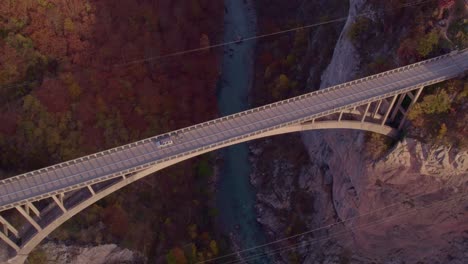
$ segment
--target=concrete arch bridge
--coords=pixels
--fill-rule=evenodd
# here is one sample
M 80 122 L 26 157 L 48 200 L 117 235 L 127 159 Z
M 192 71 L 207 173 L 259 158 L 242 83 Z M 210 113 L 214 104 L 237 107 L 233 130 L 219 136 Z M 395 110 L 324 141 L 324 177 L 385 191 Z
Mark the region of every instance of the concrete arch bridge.
M 10 258 L 7 263 L 23 263 L 31 251 L 56 228 L 82 210 L 111 193 L 154 172 L 198 155 L 235 144 L 264 137 L 300 131 L 318 129 L 355 129 L 369 131 L 395 137 L 404 124 L 409 109 L 415 103 L 424 87 L 465 74 L 468 67 L 468 51 L 466 49 L 424 61 L 292 98 L 174 131 L 161 135 L 44 168 L 0 181 L 0 241 L 10 248 Z M 22 217 L 24 223 L 19 226 L 8 217 L 12 212 Z M 173 142 L 165 147 L 159 147 L 161 138 Z

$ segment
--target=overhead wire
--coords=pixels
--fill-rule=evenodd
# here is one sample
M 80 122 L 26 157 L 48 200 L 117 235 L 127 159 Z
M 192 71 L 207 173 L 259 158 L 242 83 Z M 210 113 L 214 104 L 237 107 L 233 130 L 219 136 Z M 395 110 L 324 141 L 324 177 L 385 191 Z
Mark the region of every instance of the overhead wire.
M 345 16 L 321 22 L 314 23 L 302 26 L 291 28 L 286 30 L 282 30 L 270 33 L 244 38 L 242 41 L 248 41 L 292 32 L 296 31 L 320 26 L 333 23 L 345 21 L 350 17 L 354 18 L 359 17 L 370 15 L 377 13 L 376 11 L 369 11 L 353 16 Z M 119 66 L 139 63 L 154 60 L 170 57 L 178 56 L 210 49 L 234 44 L 240 41 L 236 40 L 216 44 L 205 47 L 181 51 L 153 57 L 143 59 L 135 60 L 124 63 L 118 64 L 114 64 L 114 66 Z M 382 12 L 386 12 L 390 11 L 404 8 L 417 6 L 436 1 L 437 0 L 424 0 L 420 1 L 414 1 L 403 4 L 397 7 L 382 10 Z M 8 86 L 0 86 L 1 88 L 8 87 L 16 87 L 27 84 L 31 84 L 39 80 L 34 80 L 36 81 L 25 82 Z
M 349 17 L 354 18 L 371 15 L 378 13 L 375 11 L 369 11 L 353 16 L 345 16 L 329 20 L 296 27 L 284 30 L 275 31 L 275 32 L 258 35 L 253 36 L 244 38 L 240 41 L 244 42 L 283 34 L 316 27 L 334 23 L 346 21 Z M 140 59 L 134 60 L 127 62 L 113 65 L 117 67 L 130 65 L 172 57 L 177 56 L 208 50 L 215 48 L 226 46 L 239 43 L 239 40 L 235 40 L 231 41 L 223 42 L 216 44 L 210 45 L 205 47 L 201 47 L 187 50 L 179 51 L 163 55 Z M 427 3 L 437 1 L 435 0 L 420 0 L 403 4 L 397 7 L 393 8 L 384 9 L 383 12 L 386 12 L 399 9 L 421 5 Z
M 234 256 L 254 250 L 260 249 L 265 247 L 270 246 L 286 241 L 315 232 L 322 230 L 331 228 L 363 217 L 371 215 L 380 211 L 382 211 L 403 203 L 411 201 L 424 196 L 430 194 L 430 193 L 423 193 L 418 195 L 407 197 L 404 200 L 387 205 L 353 217 L 348 218 L 323 226 L 312 229 L 286 237 L 279 239 L 257 246 L 244 249 L 221 256 L 198 262 L 196 263 L 199 264 L 206 263 Z M 442 186 L 437 189 L 432 191 L 431 193 L 439 192 L 445 189 L 451 188 L 455 188 L 456 186 L 451 185 L 449 186 Z M 462 183 L 466 184 L 467 182 Z
M 465 198 L 468 194 L 460 194 L 444 200 L 440 201 L 433 202 L 428 206 L 422 206 L 423 208 L 414 207 L 403 212 L 398 214 L 378 219 L 356 227 L 351 227 L 344 231 L 338 232 L 327 236 L 314 239 L 310 241 L 304 241 L 291 245 L 272 250 L 265 253 L 260 253 L 255 255 L 244 257 L 240 260 L 236 260 L 227 262 L 222 262 L 222 264 L 229 264 L 238 263 L 255 260 L 261 258 L 267 257 L 273 255 L 287 251 L 298 249 L 302 247 L 309 246 L 321 242 L 345 235 L 351 234 L 351 231 L 355 231 L 364 229 L 375 226 L 382 223 L 404 216 L 419 210 L 423 210 L 434 206 L 438 204 L 443 204 L 455 200 L 459 198 Z M 302 252 L 308 252 L 313 249 L 310 249 Z
M 229 41 L 198 48 L 191 49 L 179 51 L 158 56 L 133 60 L 126 62 L 113 64 L 111 67 L 120 67 L 133 65 L 145 62 L 154 61 L 198 52 L 234 44 L 239 43 L 239 40 L 232 40 L 234 41 Z M 244 38 L 242 41 L 249 41 L 269 37 L 293 32 L 334 23 L 346 21 L 350 17 L 354 18 L 371 15 L 377 13 L 376 11 L 369 11 L 353 16 L 345 16 L 329 20 L 292 28 L 254 36 Z M 393 8 L 388 8 L 381 11 L 382 12 L 387 12 L 404 8 L 409 7 L 413 7 L 436 1 L 437 0 L 418 0 L 409 2 Z M 34 80 L 20 83 L 5 85 L 1 85 L 0 88 L 5 89 L 24 86 L 30 84 L 40 81 L 41 80 Z M 82 68 L 81 71 L 85 71 Z
M 283 30 L 265 34 L 243 38 L 242 41 L 249 41 L 274 36 L 311 28 L 325 25 L 345 21 L 350 17 L 354 18 L 371 15 L 377 13 L 376 11 L 369 11 L 353 16 L 347 16 L 329 20 Z M 123 63 L 113 65 L 114 67 L 118 67 L 135 64 L 183 55 L 207 50 L 239 43 L 239 40 L 234 40 L 211 45 L 209 46 L 186 50 L 171 53 L 159 56 L 135 60 Z M 316 229 L 307 231 L 303 233 L 295 235 L 268 243 L 255 247 L 243 250 L 221 257 L 215 258 L 197 263 L 205 263 L 211 261 L 218 260 L 225 257 L 233 256 L 233 254 L 237 254 L 267 246 L 278 243 L 325 228 L 326 228 L 341 224 L 347 221 L 353 220 L 355 218 L 351 218 Z M 413 7 L 436 1 L 437 0 L 426 0 L 424 1 L 415 1 L 403 4 L 398 7 L 381 10 L 384 12 L 400 9 L 408 7 Z M 22 85 L 31 84 L 39 80 L 34 80 L 36 81 L 24 82 L 19 84 L 0 86 L 1 88 L 10 87 L 18 87 Z M 394 204 L 380 208 L 375 211 L 379 211 L 400 203 L 394 203 Z M 373 212 L 370 212 L 360 216 L 364 216 Z

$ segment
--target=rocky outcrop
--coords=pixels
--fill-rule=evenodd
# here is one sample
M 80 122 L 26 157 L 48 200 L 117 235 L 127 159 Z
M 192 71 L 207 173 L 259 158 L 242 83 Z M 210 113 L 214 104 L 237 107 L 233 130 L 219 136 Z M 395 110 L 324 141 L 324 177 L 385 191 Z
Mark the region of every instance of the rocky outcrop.
M 40 246 L 39 250 L 44 250 L 48 263 L 59 263 L 82 264 L 115 264 L 119 263 L 123 264 L 128 263 L 144 263 L 145 261 L 141 254 L 132 251 L 128 249 L 123 249 L 114 244 L 110 244 L 91 247 L 67 246 L 63 244 L 57 244 L 52 242 L 48 242 Z
M 321 87 L 323 88 L 348 81 L 352 79 L 358 70 L 360 59 L 359 54 L 355 47 L 347 36 L 347 32 L 350 26 L 354 23 L 357 18 L 357 14 L 361 13 L 366 2 L 366 0 L 350 0 L 349 16 L 337 43 L 330 63 L 322 75 Z
M 445 252 L 457 241 L 461 240 L 462 245 L 467 238 L 468 218 L 464 193 L 468 190 L 466 182 L 468 163 L 468 152 L 460 152 L 443 147 L 432 148 L 410 138 L 400 143 L 387 155 L 379 161 L 358 163 L 337 157 L 331 157 L 329 173 L 333 179 L 332 195 L 335 211 L 339 219 L 344 222 L 342 229 L 352 233 L 352 240 L 337 240 L 337 244 L 348 243 L 347 249 L 352 252 L 358 252 L 362 255 L 383 261 L 391 256 L 398 261 L 409 260 L 415 262 L 423 258 L 444 257 Z M 337 149 L 334 142 L 328 141 L 328 146 L 332 149 Z M 338 161 L 342 169 L 335 169 Z M 345 155 L 351 155 L 357 150 L 352 150 Z M 370 227 L 360 228 L 374 222 Z
M 289 235 L 307 231 L 308 233 L 287 243 L 297 243 L 294 249 L 276 254 L 280 263 L 288 263 L 293 255 L 303 263 L 468 263 L 468 205 L 464 195 L 468 190 L 468 152 L 439 146 L 430 146 L 409 138 L 397 143 L 385 156 L 376 161 L 365 158 L 364 133 L 352 131 L 303 132 L 302 138 L 309 159 L 295 172 L 287 171 L 295 159 L 285 159 L 280 152 L 276 161 L 270 164 L 270 169 L 264 168 L 261 164 L 255 167 L 254 182 L 259 190 L 258 201 L 259 219 L 272 239 L 280 239 Z M 348 20 L 335 48 L 332 60 L 322 76 L 321 88 L 353 79 L 360 73 L 361 55 L 345 34 L 358 13 L 369 7 L 366 0 L 351 0 Z M 291 232 L 284 231 L 291 227 L 291 219 L 300 219 L 301 228 Z M 264 156 L 266 151 L 255 149 L 253 156 Z M 288 144 L 287 148 L 295 148 L 298 153 L 302 149 L 284 139 Z M 290 211 L 283 207 L 284 201 L 292 205 Z M 280 247 L 285 248 L 290 244 L 283 243 Z M 293 218 L 287 215 L 299 214 Z M 275 184 L 279 182 L 292 184 Z M 297 198 L 305 197 L 305 201 Z M 297 206 L 301 202 L 306 205 Z
M 338 131 L 324 133 L 316 132 L 304 133 L 303 138 L 312 162 L 318 162 L 329 169 L 321 176 L 332 184 L 331 192 L 323 195 L 332 197 L 334 212 L 340 221 L 345 221 L 341 229 L 352 233 L 352 239 L 331 239 L 344 248 L 341 252 L 350 252 L 347 257 L 356 260 L 359 255 L 368 258 L 366 262 L 372 259 L 378 262 L 399 263 L 406 261 L 414 262 L 440 259 L 443 263 L 449 260 L 455 263 L 468 260 L 463 254 L 446 255 L 449 251 L 466 246 L 468 221 L 463 194 L 467 187 L 464 180 L 468 174 L 468 153 L 441 147 L 430 147 L 410 138 L 401 142 L 387 155 L 376 163 L 365 159 L 363 153 L 363 133 Z M 359 64 L 359 55 L 344 34 L 352 21 L 351 17 L 346 25 L 336 47 L 332 61 L 322 77 L 322 88 L 353 79 Z M 351 1 L 350 16 L 354 16 L 364 5 L 365 0 Z M 364 230 L 359 227 L 379 219 L 391 219 Z M 319 209 L 313 218 L 324 220 L 331 214 L 330 209 L 322 213 Z M 313 253 L 308 259 L 316 257 Z M 327 201 L 324 206 L 330 205 Z M 351 221 L 346 219 L 358 219 Z

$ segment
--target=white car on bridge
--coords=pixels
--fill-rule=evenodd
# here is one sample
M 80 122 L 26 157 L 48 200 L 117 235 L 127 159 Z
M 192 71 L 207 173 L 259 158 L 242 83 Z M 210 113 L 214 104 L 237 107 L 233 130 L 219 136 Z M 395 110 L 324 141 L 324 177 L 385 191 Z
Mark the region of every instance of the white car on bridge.
M 174 143 L 172 139 L 168 136 L 166 137 L 164 137 L 156 140 L 156 144 L 158 148 L 161 148 L 169 146 L 173 144 Z

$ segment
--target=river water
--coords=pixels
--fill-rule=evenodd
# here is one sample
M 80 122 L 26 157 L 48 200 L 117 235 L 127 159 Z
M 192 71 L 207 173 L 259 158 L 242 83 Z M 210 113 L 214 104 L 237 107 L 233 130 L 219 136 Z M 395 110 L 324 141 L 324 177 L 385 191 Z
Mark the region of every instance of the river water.
M 249 178 L 251 167 L 248 157 L 248 149 L 247 144 L 238 144 L 221 151 L 224 161 L 218 183 L 217 204 L 220 214 L 220 222 L 225 233 L 232 234 L 241 249 L 253 247 L 265 243 L 264 233 L 256 220 L 255 204 L 256 200 L 254 188 L 250 184 Z M 218 104 L 221 115 L 227 115 L 248 109 L 248 94 L 253 82 L 255 41 L 243 41 L 225 47 L 223 56 L 222 73 L 218 86 Z M 224 41 L 228 42 L 256 35 L 256 22 L 254 9 L 249 0 L 225 0 Z M 265 260 L 254 260 L 247 263 L 266 263 Z M 249 254 L 261 253 L 257 251 Z

